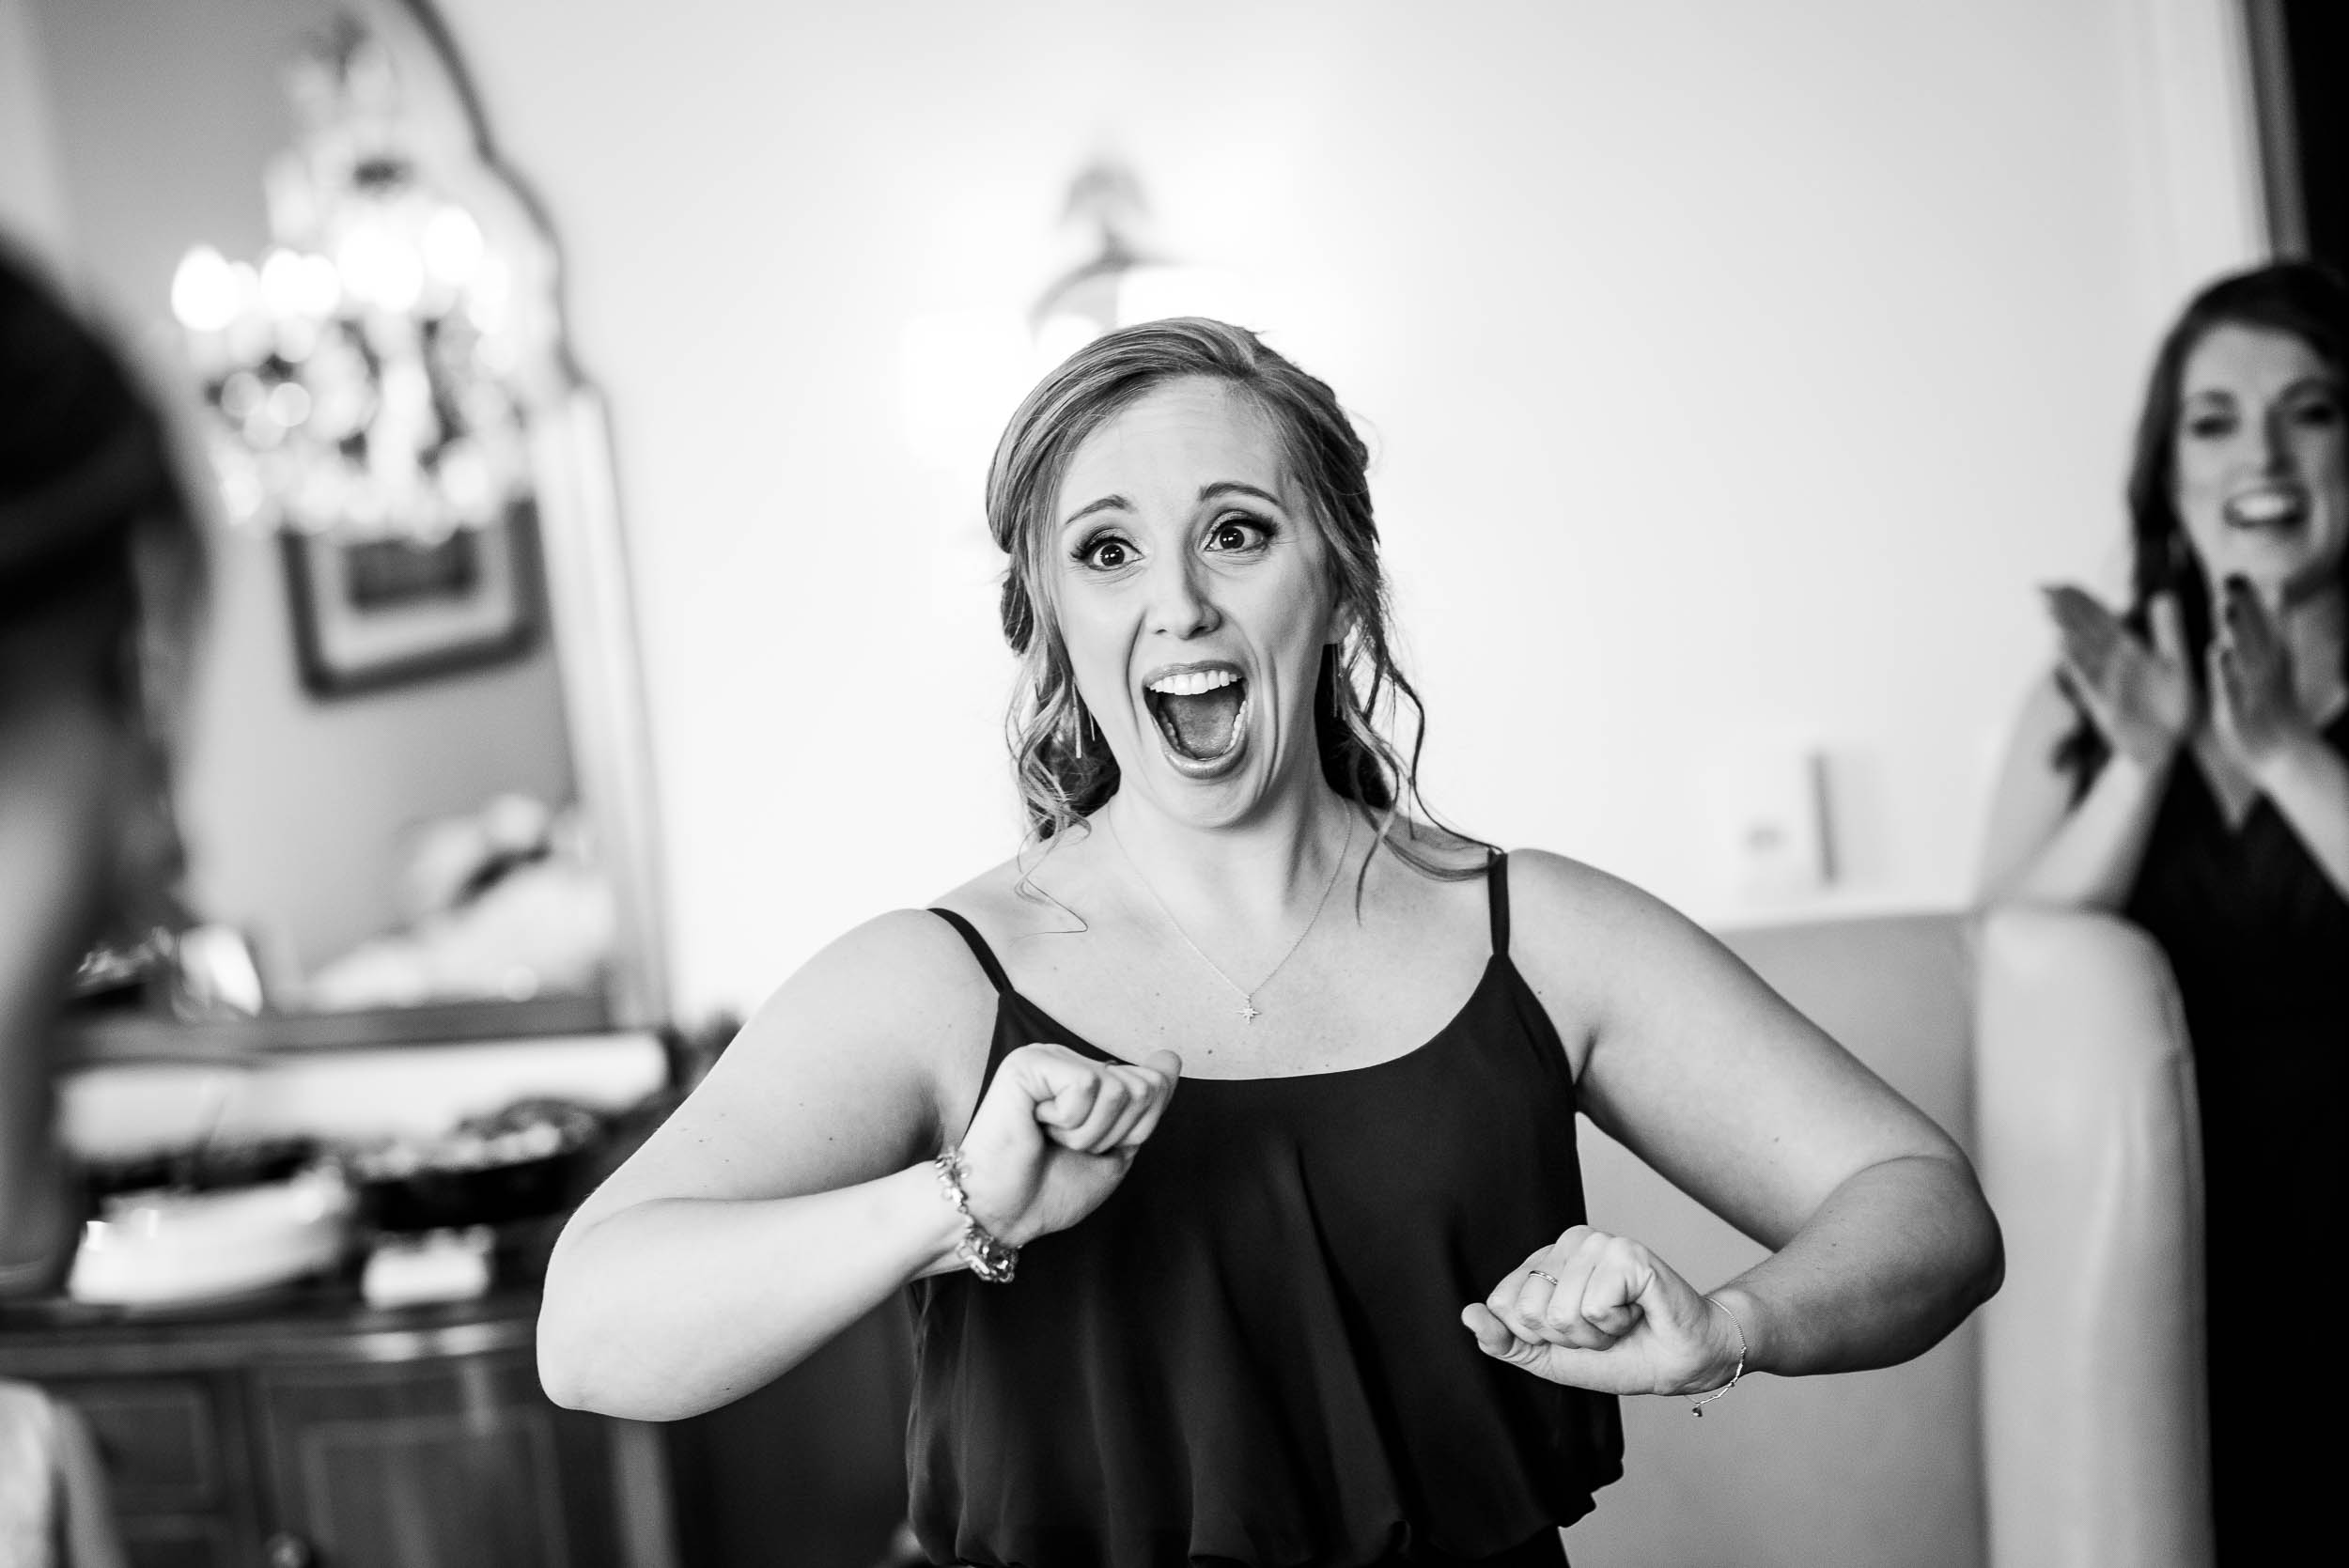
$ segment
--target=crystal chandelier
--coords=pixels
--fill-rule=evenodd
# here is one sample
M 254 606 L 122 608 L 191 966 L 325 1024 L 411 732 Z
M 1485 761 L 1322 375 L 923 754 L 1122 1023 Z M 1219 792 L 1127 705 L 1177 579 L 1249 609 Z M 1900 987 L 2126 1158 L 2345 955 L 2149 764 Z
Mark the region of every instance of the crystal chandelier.
M 234 521 L 357 540 L 401 539 L 427 546 L 501 520 L 532 491 L 524 409 L 538 324 L 507 256 L 490 241 L 472 201 L 436 168 L 429 138 L 412 129 L 389 52 L 352 23 L 293 69 L 297 138 L 270 169 L 265 191 L 272 243 L 257 262 L 226 257 L 210 245 L 190 249 L 174 275 L 170 299 L 213 415 L 208 434 L 225 505 Z

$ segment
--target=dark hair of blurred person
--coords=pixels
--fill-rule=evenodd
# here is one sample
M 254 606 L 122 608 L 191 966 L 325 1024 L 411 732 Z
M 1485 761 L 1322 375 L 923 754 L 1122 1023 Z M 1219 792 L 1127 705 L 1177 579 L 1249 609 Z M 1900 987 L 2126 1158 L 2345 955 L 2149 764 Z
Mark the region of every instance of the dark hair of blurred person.
M 0 1296 L 49 1288 L 69 1255 L 72 1215 L 52 1128 L 54 1020 L 80 956 L 108 924 L 136 918 L 132 908 L 169 875 L 177 840 L 156 827 L 158 703 L 184 651 L 201 585 L 194 508 L 166 423 L 128 363 L 24 261 L 0 250 Z

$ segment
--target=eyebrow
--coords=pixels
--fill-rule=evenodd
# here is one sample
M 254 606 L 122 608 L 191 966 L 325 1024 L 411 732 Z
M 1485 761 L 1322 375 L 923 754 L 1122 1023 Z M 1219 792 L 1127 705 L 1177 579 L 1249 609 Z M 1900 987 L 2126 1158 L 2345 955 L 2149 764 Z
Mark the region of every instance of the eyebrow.
M 2277 394 L 2279 399 L 2312 390 L 2338 394 L 2342 390 L 2343 379 L 2331 373 L 2320 372 L 2294 380 Z M 2181 400 L 2214 399 L 2236 400 L 2233 389 L 2222 386 L 2206 386 L 2184 391 Z
M 1258 499 L 1277 508 L 1283 505 L 1279 497 L 1254 486 L 1236 481 L 1223 481 L 1204 486 L 1198 495 L 1202 502 L 1222 498 L 1227 495 L 1245 495 Z
M 1096 513 L 1107 510 L 1131 510 L 1131 503 L 1123 495 L 1112 494 L 1096 500 L 1065 518 L 1061 525 L 1065 529 Z
M 1257 487 L 1240 481 L 1217 481 L 1202 487 L 1197 496 L 1202 503 L 1234 495 L 1243 495 L 1258 499 L 1278 509 L 1283 508 L 1283 504 L 1279 497 Z M 1061 527 L 1065 530 L 1093 514 L 1110 510 L 1133 510 L 1132 503 L 1122 494 L 1110 494 L 1089 503 L 1064 519 Z

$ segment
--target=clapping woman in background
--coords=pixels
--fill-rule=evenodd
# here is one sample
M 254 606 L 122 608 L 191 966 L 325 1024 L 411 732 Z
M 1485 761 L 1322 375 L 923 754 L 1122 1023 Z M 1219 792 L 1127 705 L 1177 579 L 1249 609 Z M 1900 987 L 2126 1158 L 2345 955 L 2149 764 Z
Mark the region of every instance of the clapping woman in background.
M 1989 898 L 2119 911 L 2146 928 L 2166 951 L 2180 986 L 2196 1063 L 2205 1156 L 2214 1489 L 2223 1555 L 2254 1529 L 2312 1541 L 2332 1483 L 2292 1411 L 2316 1370 L 2275 1354 L 2272 1281 L 2300 1274 L 2344 1194 L 2339 1116 L 2349 1083 L 2349 287 L 2328 269 L 2290 262 L 2223 278 L 2196 296 L 2162 344 L 2150 379 L 2127 486 L 2133 554 L 2130 602 L 2119 614 L 2074 585 L 2047 590 L 2061 651 L 2056 673 L 2029 699 L 2009 754 L 1986 845 L 1984 884 Z
M 1560 1563 L 1559 1534 L 1622 1465 L 1615 1395 L 1716 1396 L 1744 1372 L 1816 1373 L 1890 1363 L 1926 1349 L 1997 1286 L 1998 1233 L 1960 1151 L 1688 921 L 1616 878 L 1539 850 L 1502 856 L 1415 815 L 1416 764 L 1376 725 L 1382 694 L 1409 691 L 1394 663 L 1363 447 L 1328 388 L 1241 330 L 1195 318 L 1128 327 L 1081 349 L 1029 396 L 997 450 L 987 510 L 1008 561 L 1002 622 L 1025 672 L 1014 758 L 1035 840 L 938 902 L 859 924 L 784 985 L 677 1113 L 573 1217 L 552 1262 L 538 1343 L 546 1387 L 559 1402 L 646 1420 L 683 1416 L 740 1397 L 910 1284 L 918 1373 L 909 1442 L 914 1526 L 934 1560 L 1041 1568 Z M 1639 1242 L 1588 1223 L 1576 1157 L 1579 1110 L 1775 1251 L 1707 1295 Z M 809 831 L 891 831 L 845 814 Z

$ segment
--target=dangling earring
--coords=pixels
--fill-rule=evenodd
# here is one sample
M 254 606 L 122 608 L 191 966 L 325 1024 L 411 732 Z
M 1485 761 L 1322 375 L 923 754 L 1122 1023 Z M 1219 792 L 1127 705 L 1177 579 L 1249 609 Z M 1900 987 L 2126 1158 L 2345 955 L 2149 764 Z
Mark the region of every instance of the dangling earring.
M 1086 757 L 1085 736 L 1089 717 L 1080 702 L 1075 706 L 1072 714 L 1073 752 L 1077 759 L 1082 760 Z

